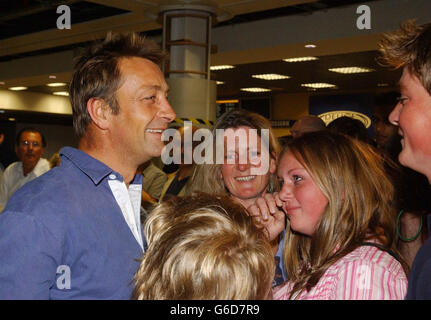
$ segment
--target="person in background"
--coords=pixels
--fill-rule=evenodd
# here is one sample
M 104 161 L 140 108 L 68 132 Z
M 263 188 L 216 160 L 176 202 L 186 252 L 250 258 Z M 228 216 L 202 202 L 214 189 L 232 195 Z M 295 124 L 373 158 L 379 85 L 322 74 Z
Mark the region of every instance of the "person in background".
M 339 300 L 358 300 L 403 299 L 407 290 L 406 264 L 397 251 L 396 244 L 394 197 L 394 189 L 384 169 L 384 161 L 373 147 L 361 141 L 329 131 L 308 133 L 291 141 L 281 154 L 277 170 L 277 174 L 281 184 L 281 192 L 266 197 L 249 211 L 258 222 L 264 223 L 269 215 L 278 216 L 277 212 L 282 211 L 286 214 L 288 219 L 283 256 L 289 278 L 288 282 L 274 290 L 274 299 Z M 284 223 L 283 219 L 277 219 L 266 226 L 270 237 L 275 237 Z
M 161 195 L 162 190 L 168 178 L 166 174 L 154 164 L 152 160 L 145 163 L 138 168 L 138 173 L 141 173 L 143 177 L 142 188 L 142 205 L 146 212 L 150 212 L 157 203 Z
M 54 153 L 50 158 L 49 161 L 50 167 L 51 169 L 55 167 L 57 167 L 59 166 L 61 162 L 61 158 L 60 157 L 59 152 Z
M 50 169 L 49 163 L 47 159 L 42 158 L 46 147 L 46 141 L 42 133 L 35 128 L 27 127 L 19 131 L 16 138 L 15 150 L 19 161 L 13 163 L 8 166 L 4 172 L 3 177 L 0 182 L 0 212 L 3 211 L 7 203 L 15 192 L 25 184 L 42 175 Z
M 185 194 L 190 194 L 201 191 L 218 195 L 229 195 L 233 200 L 247 208 L 255 203 L 256 199 L 267 193 L 271 193 L 279 190 L 275 174 L 277 157 L 280 151 L 280 146 L 274 134 L 269 120 L 259 114 L 240 109 L 235 109 L 222 115 L 217 121 L 213 129 L 213 137 L 216 137 L 217 130 L 224 130 L 221 145 L 217 146 L 215 140 L 214 164 L 198 164 Z M 274 285 L 282 282 L 288 277 L 283 272 L 281 252 L 283 233 L 279 239 L 273 239 L 273 249 L 277 263 L 276 276 L 274 280 Z M 217 163 L 216 155 L 222 152 L 224 156 L 223 163 Z M 257 140 L 255 144 L 248 138 L 252 132 L 256 132 Z M 265 129 L 268 134 L 268 144 L 262 143 Z M 241 154 L 245 155 L 245 161 L 241 161 Z M 245 139 L 240 139 L 241 133 Z M 266 159 L 267 164 L 263 163 Z
M 417 25 L 413 20 L 402 24 L 400 29 L 391 33 L 384 34 L 379 44 L 381 55 L 381 62 L 388 66 L 396 68 L 404 68 L 399 84 L 401 95 L 396 106 L 389 116 L 389 121 L 398 127 L 398 132 L 402 137 L 401 141 L 402 149 L 398 157 L 401 164 L 425 175 L 430 183 L 431 179 L 431 131 L 430 127 L 431 119 L 431 24 Z M 429 238 L 418 252 L 414 260 L 410 275 L 406 299 L 431 299 L 431 240 Z M 431 218 L 428 214 L 428 228 L 431 224 Z
M 167 180 L 163 186 L 159 200 L 159 202 L 163 201 L 167 199 L 172 196 L 182 196 L 187 193 L 187 189 L 189 185 L 187 183 L 192 175 L 194 170 L 193 149 L 200 143 L 197 141 L 188 141 L 184 138 L 187 136 L 193 137 L 193 134 L 196 132 L 197 128 L 193 126 L 183 126 L 178 129 L 179 134 L 174 137 L 174 139 L 181 139 L 181 157 L 180 162 L 178 165 L 178 170 L 169 174 Z
M 307 115 L 303 117 L 302 117 L 295 122 L 292 127 L 290 131 L 293 137 L 295 138 L 300 136 L 304 133 L 308 132 L 312 132 L 316 131 L 325 130 L 326 128 L 325 122 L 319 117 L 314 115 Z
M 275 265 L 269 242 L 263 230 L 256 227 L 248 216 L 243 207 L 227 196 L 211 196 L 200 192 L 194 196 L 174 197 L 158 205 L 149 215 L 144 227 L 148 243 L 148 248 L 135 277 L 134 298 L 141 300 L 201 300 L 255 300 L 271 298 L 271 283 L 274 276 Z
M 374 140 L 378 149 L 384 151 L 391 152 L 390 148 L 392 147 L 393 141 L 397 139 L 398 133 L 397 135 L 398 128 L 394 125 L 390 123 L 388 117 L 393 108 L 396 103 L 398 95 L 394 92 L 388 92 L 390 93 L 381 94 L 377 96 L 373 110 L 373 128 Z
M 142 176 L 136 173 L 138 166 L 154 157 L 159 157 L 163 148 L 162 133 L 175 118 L 175 113 L 167 100 L 168 86 L 159 66 L 165 55 L 156 43 L 133 33 L 122 34 L 108 33 L 106 39 L 93 44 L 77 60 L 70 85 L 70 98 L 72 106 L 74 131 L 79 140 L 78 149 L 65 147 L 60 150 L 61 164 L 24 186 L 14 194 L 0 218 L 0 299 L 130 299 L 133 289 L 132 281 L 145 247 L 145 238 L 141 230 L 140 211 L 142 184 Z
M 371 145 L 375 145 L 373 141 L 369 135 L 367 130 L 364 124 L 360 120 L 356 119 L 346 116 L 342 116 L 332 121 L 327 125 L 327 129 L 331 130 L 331 131 L 340 133 L 362 141 Z

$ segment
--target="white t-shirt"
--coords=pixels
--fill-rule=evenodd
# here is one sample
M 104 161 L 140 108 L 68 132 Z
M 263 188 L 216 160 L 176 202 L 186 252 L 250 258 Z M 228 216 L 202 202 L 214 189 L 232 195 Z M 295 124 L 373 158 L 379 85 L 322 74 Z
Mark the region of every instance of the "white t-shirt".
M 3 177 L 0 177 L 0 212 L 2 212 L 7 203 L 13 194 L 22 186 L 26 183 L 38 177 L 50 169 L 49 161 L 41 157 L 36 165 L 32 171 L 24 177 L 23 171 L 23 167 L 22 162 L 18 161 L 11 164 L 6 168 L 3 174 Z

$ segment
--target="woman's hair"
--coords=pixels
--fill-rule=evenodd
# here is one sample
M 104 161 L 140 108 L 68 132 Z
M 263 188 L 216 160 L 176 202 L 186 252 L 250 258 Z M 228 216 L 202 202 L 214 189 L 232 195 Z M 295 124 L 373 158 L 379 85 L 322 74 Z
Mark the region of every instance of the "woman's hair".
M 275 262 L 267 236 L 262 229 L 258 229 L 247 215 L 244 208 L 227 196 L 213 196 L 202 193 L 194 196 L 172 198 L 158 205 L 150 214 L 145 223 L 145 233 L 147 237 L 148 249 L 135 276 L 136 283 L 133 295 L 138 299 L 253 299 L 269 299 L 275 270 Z
M 294 282 L 292 293 L 305 289 L 310 290 L 319 280 L 326 270 L 338 260 L 358 247 L 365 241 L 369 239 L 376 239 L 386 248 L 398 253 L 395 244 L 396 233 L 395 228 L 396 214 L 394 202 L 394 189 L 391 182 L 385 172 L 383 160 L 373 147 L 363 142 L 344 135 L 328 131 L 324 132 L 307 133 L 300 137 L 291 141 L 280 157 L 280 161 L 285 153 L 290 151 L 309 173 L 313 180 L 329 201 L 316 227 L 314 234 L 310 237 L 294 232 L 286 232 L 283 256 L 290 280 Z
M 426 24 L 419 26 L 415 24 L 414 20 L 409 20 L 401 25 L 400 29 L 394 32 L 384 34 L 379 44 L 379 49 L 382 55 L 379 60 L 384 65 L 398 68 L 406 66 L 410 73 L 417 76 L 427 92 L 431 94 L 431 23 Z
M 270 156 L 276 160 L 281 149 L 280 145 L 273 132 L 270 121 L 261 115 L 242 109 L 235 109 L 225 113 L 218 119 L 213 129 L 213 137 L 216 138 L 216 130 L 223 129 L 236 129 L 240 127 L 248 127 L 257 130 L 257 135 L 261 137 L 261 130 L 265 129 L 269 131 L 269 144 L 268 148 Z M 222 165 L 216 163 L 216 150 L 214 153 L 214 164 L 204 164 L 196 165 L 192 177 L 189 181 L 189 186 L 187 189 L 187 194 L 191 194 L 194 192 L 201 191 L 213 194 L 228 194 L 221 173 L 221 169 Z M 276 190 L 278 185 L 275 177 L 271 177 L 268 186 L 268 192 L 272 192 Z M 214 148 L 216 148 L 216 140 L 213 143 Z

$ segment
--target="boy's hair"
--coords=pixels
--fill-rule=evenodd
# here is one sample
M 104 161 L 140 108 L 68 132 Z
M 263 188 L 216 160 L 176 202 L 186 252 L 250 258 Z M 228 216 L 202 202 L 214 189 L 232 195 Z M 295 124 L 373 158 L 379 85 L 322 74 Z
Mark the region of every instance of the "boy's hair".
M 379 45 L 382 56 L 379 60 L 384 65 L 398 68 L 403 67 L 407 67 L 410 73 L 417 76 L 426 90 L 431 94 L 431 23 L 426 24 L 419 26 L 414 23 L 414 20 L 410 20 L 401 25 L 400 29 L 394 32 L 384 34 L 382 39 Z
M 139 299 L 222 299 L 226 300 L 237 299 L 265 299 L 270 295 L 275 269 L 274 257 L 265 232 L 255 226 L 243 207 L 226 196 L 212 196 L 203 193 L 193 196 L 172 198 L 158 205 L 150 214 L 144 225 L 148 243 L 148 249 L 135 276 L 136 283 L 133 297 Z

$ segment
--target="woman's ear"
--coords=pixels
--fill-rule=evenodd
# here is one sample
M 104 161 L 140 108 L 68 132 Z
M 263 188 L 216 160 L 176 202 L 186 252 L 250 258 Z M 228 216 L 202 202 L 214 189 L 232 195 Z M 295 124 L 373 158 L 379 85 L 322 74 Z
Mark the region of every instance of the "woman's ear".
M 106 130 L 109 126 L 110 121 L 109 121 L 111 114 L 112 116 L 112 111 L 108 104 L 106 103 L 104 99 L 100 98 L 90 98 L 87 102 L 87 110 L 93 122 L 96 126 L 102 130 Z
M 277 154 L 276 154 L 272 152 L 270 158 L 270 165 L 269 170 L 271 174 L 274 174 L 276 172 L 277 160 Z

